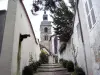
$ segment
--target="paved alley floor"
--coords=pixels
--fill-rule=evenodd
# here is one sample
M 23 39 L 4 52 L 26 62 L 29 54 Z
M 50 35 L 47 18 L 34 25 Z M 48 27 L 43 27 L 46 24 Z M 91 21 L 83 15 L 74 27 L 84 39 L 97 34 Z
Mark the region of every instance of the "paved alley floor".
M 60 72 L 41 72 L 34 74 L 37 75 L 72 75 L 69 73 L 63 72 L 63 73 L 59 71 Z
M 59 64 L 42 64 L 38 69 L 37 73 L 33 75 L 72 75 L 66 71 L 68 70 L 64 68 Z

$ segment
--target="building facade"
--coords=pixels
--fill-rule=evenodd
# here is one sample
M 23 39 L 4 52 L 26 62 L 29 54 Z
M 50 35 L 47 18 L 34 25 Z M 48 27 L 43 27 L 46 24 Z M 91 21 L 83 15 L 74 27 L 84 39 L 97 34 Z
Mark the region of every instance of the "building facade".
M 70 41 L 67 44 L 66 49 L 61 55 L 61 57 L 68 60 L 72 60 L 74 63 L 73 50 L 73 46 L 74 44 L 77 55 L 77 61 L 79 66 L 82 67 L 86 74 L 87 75 L 100 75 L 100 50 L 99 52 L 100 48 L 100 39 L 99 41 L 100 33 L 100 9 L 99 11 L 100 6 L 99 2 L 100 2 L 99 0 L 79 0 L 78 5 L 78 11 L 76 12 L 74 26 L 74 32 L 72 36 Z
M 15 75 L 19 74 L 21 75 L 22 73 L 23 68 L 28 65 L 29 65 L 31 57 L 33 58 L 33 61 L 35 61 L 39 60 L 40 49 L 39 44 L 35 36 L 34 31 L 32 27 L 32 25 L 28 16 L 27 12 L 25 8 L 22 0 L 9 0 L 8 3 L 8 7 L 6 15 L 5 26 L 3 36 L 2 46 L 0 56 L 0 74 L 3 75 Z M 1 23 L 0 25 L 1 27 Z
M 50 21 L 48 21 L 48 16 L 44 10 L 43 21 L 41 22 L 40 29 L 40 36 L 41 40 L 40 44 L 44 46 L 49 50 L 50 50 L 50 38 L 52 34 L 51 32 L 51 28 L 52 26 Z

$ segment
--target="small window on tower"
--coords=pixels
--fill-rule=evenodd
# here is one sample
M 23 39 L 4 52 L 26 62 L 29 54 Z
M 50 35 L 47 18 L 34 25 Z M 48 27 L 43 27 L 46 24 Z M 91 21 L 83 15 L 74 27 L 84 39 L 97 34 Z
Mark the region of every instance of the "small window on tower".
M 44 32 L 48 33 L 46 32 L 48 32 L 48 28 L 46 26 L 44 29 Z
M 46 15 L 44 18 L 43 16 L 43 20 L 47 20 L 47 19 Z
M 46 36 L 48 35 L 44 36 L 44 40 L 48 40 L 48 36 Z

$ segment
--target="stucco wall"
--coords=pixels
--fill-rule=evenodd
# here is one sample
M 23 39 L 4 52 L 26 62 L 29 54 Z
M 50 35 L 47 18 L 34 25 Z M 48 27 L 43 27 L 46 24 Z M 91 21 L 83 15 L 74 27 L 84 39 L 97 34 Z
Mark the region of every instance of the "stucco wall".
M 79 11 L 81 23 L 83 35 L 84 42 L 84 46 L 85 52 L 84 53 L 86 56 L 86 61 L 87 65 L 88 75 L 93 75 L 92 65 L 91 67 L 92 63 L 93 65 L 92 61 L 92 56 L 90 47 L 90 43 L 89 34 L 87 21 L 85 9 L 84 5 L 85 7 L 85 2 L 83 1 L 79 1 Z
M 36 43 L 35 36 L 34 37 L 33 32 L 30 26 L 30 24 L 26 16 L 25 11 L 24 11 L 21 3 L 19 1 L 17 5 L 16 19 L 14 33 L 14 38 L 13 51 L 13 55 L 12 60 L 13 58 L 12 63 L 12 72 L 13 74 L 11 75 L 16 75 L 17 61 L 17 54 L 18 50 L 19 46 L 18 48 L 19 44 L 19 35 L 22 34 L 30 34 L 30 37 L 27 38 L 22 41 L 21 48 L 21 68 L 20 66 L 21 70 L 21 72 L 24 67 L 25 66 L 29 64 L 30 53 L 31 54 L 32 54 L 34 62 L 35 61 L 39 60 L 39 56 L 40 50 L 39 45 L 40 44 Z
M 17 0 L 16 1 L 12 0 L 9 0 L 8 3 L 8 8 L 6 17 L 5 26 L 3 38 L 2 47 L 0 59 L 0 74 L 3 75 L 11 75 L 11 70 L 12 58 L 13 44 L 13 37 L 14 39 L 13 35 L 14 37 L 14 32 L 15 20 L 16 12 Z
M 99 53 L 100 45 L 100 39 L 99 41 L 100 34 L 99 36 L 100 32 L 100 9 L 99 11 L 100 6 L 99 2 L 100 2 L 99 0 L 91 0 L 92 2 L 92 6 L 94 7 L 92 7 L 94 11 L 94 15 L 96 19 L 96 21 L 94 25 L 93 24 L 91 29 L 90 30 L 87 18 L 86 11 L 85 11 L 85 15 L 84 15 L 86 19 L 85 19 L 81 21 L 85 22 L 84 21 L 85 20 L 86 20 L 85 24 L 86 22 L 87 29 L 88 30 L 84 29 L 85 34 L 83 35 L 86 35 L 87 33 L 88 37 L 86 40 L 86 44 L 87 43 L 89 42 L 90 44 L 89 48 L 90 46 L 89 50 L 86 50 L 87 53 L 91 53 L 91 58 L 87 58 L 92 60 L 88 60 L 89 64 L 88 62 L 89 67 L 90 65 L 89 69 L 92 68 L 92 71 L 93 75 L 99 75 L 100 73 L 100 63 L 99 65 L 100 61 L 100 57 Z M 85 9 L 85 5 L 86 1 L 89 3 L 89 0 L 84 0 L 83 1 L 83 5 L 84 11 Z M 82 11 L 81 7 L 80 10 L 81 11 Z M 91 15 L 91 19 L 92 21 L 92 17 Z M 89 57 L 88 54 L 87 56 Z M 89 73 L 91 72 L 90 70 Z
M 34 36 L 34 31 L 32 30 L 31 25 L 27 16 L 24 9 L 23 10 L 22 2 L 21 4 L 20 0 L 9 0 L 8 3 L 8 7 L 6 19 L 4 33 L 3 39 L 2 48 L 0 59 L 0 75 L 16 75 L 17 67 L 17 56 L 19 45 L 19 35 L 22 34 L 30 34 L 30 37 L 27 38 L 22 41 L 21 48 L 21 64 L 20 68 L 21 68 L 20 72 L 22 72 L 22 70 L 24 67 L 25 66 L 29 64 L 29 60 L 30 56 L 28 55 L 32 54 L 33 58 L 34 62 L 35 61 L 39 60 L 39 56 L 40 50 L 38 42 L 36 39 L 35 34 Z
M 91 65 L 93 65 L 92 58 L 93 57 L 91 52 L 90 45 L 89 32 L 87 24 L 86 14 L 84 6 L 85 5 L 84 0 L 79 0 L 79 6 L 78 4 L 80 18 L 81 22 L 82 32 L 83 37 L 83 41 L 82 43 L 82 38 L 81 33 L 79 29 L 81 27 L 77 27 L 80 26 L 78 19 L 78 16 L 76 12 L 76 14 L 74 26 L 74 32 L 72 36 L 70 41 L 67 43 L 66 50 L 63 52 L 62 57 L 65 59 L 74 61 L 73 55 L 72 52 L 72 41 L 73 39 L 73 43 L 75 47 L 75 48 L 77 51 L 78 52 L 77 57 L 77 61 L 79 66 L 83 68 L 83 69 L 87 75 L 93 75 L 93 69 Z
M 100 3 L 99 5 L 100 1 L 98 0 L 91 0 L 92 2 L 94 13 L 96 20 L 95 24 L 94 24 L 90 30 L 88 20 L 87 18 L 86 7 L 85 3 L 87 2 L 89 5 L 89 0 L 81 0 L 79 0 L 79 4 L 78 9 L 79 7 L 79 12 L 81 23 L 83 38 L 84 42 L 83 40 L 83 42 L 81 41 L 82 39 L 81 40 L 82 36 L 81 38 L 79 35 L 80 34 L 77 29 L 78 22 L 77 15 L 76 16 L 74 26 L 74 32 L 72 38 L 73 38 L 73 42 L 76 47 L 78 47 L 78 55 L 77 57 L 78 65 L 82 67 L 85 71 L 86 72 L 88 72 L 88 75 L 100 75 L 100 38 L 99 40 L 100 36 L 100 12 L 99 7 L 100 9 Z M 74 60 L 72 58 L 72 55 L 70 53 L 72 52 L 68 51 L 71 46 L 70 45 L 72 44 L 68 43 L 66 50 L 64 51 L 62 55 L 64 57 L 62 58 Z M 85 59 L 85 55 L 86 57 L 86 62 Z M 90 17 L 91 19 L 92 21 L 92 17 Z M 87 67 L 86 69 L 86 65 L 87 63 Z
M 100 75 L 100 38 L 99 40 L 100 36 L 100 3 L 99 5 L 100 1 L 100 0 L 90 0 L 92 1 L 93 9 L 95 14 L 96 22 L 93 26 L 92 29 L 89 29 L 89 27 L 88 27 L 89 33 L 90 45 L 91 47 L 92 57 L 93 67 L 92 65 L 93 69 L 93 74 L 96 75 Z

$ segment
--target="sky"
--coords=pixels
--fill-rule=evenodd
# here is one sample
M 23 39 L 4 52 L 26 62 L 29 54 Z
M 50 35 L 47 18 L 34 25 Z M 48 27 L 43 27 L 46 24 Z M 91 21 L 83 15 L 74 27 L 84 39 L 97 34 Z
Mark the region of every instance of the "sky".
M 8 0 L 0 0 L 0 10 L 6 9 L 7 11 Z
M 34 16 L 34 14 L 33 16 L 31 12 L 32 6 L 32 4 L 33 0 L 23 0 L 25 6 L 27 11 L 32 24 L 32 26 L 34 30 L 36 37 L 36 38 L 40 39 L 40 25 L 42 20 L 43 22 L 42 17 L 44 12 L 42 11 L 38 11 L 37 14 L 39 15 Z M 9 0 L 0 0 L 0 10 L 6 9 L 7 11 L 8 1 Z M 52 21 L 52 18 L 48 15 L 50 15 L 50 12 L 47 12 L 48 16 L 48 20 L 51 21 Z M 68 3 L 68 0 L 65 0 L 66 3 Z
M 34 31 L 37 38 L 40 39 L 40 27 L 41 21 L 43 21 L 42 17 L 43 19 L 43 13 L 45 12 L 41 11 L 38 11 L 37 14 L 39 15 L 34 16 L 34 14 L 33 16 L 31 12 L 30 12 L 32 8 L 32 4 L 33 0 L 28 1 L 30 0 L 24 0 L 24 2 L 25 6 L 30 18 Z M 52 18 L 49 16 L 48 16 L 48 20 L 51 21 L 52 21 Z M 48 11 L 47 14 L 50 15 L 50 13 Z

